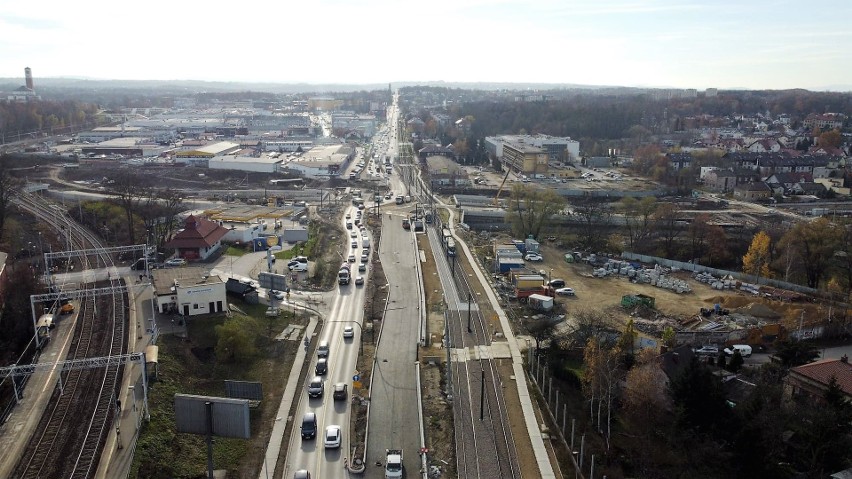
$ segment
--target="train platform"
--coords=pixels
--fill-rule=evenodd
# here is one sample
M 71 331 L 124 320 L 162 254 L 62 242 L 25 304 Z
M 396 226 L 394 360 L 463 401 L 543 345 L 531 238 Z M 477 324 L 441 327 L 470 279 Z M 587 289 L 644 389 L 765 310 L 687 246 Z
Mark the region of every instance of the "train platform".
M 12 477 L 15 468 L 39 423 L 58 382 L 60 371 L 56 368 L 37 371 L 31 375 L 20 400 L 5 423 L 0 426 L 0 477 Z M 68 352 L 77 318 L 75 314 L 57 317 L 55 329 L 50 330 L 49 342 L 43 347 L 39 360 L 40 363 L 53 363 L 65 360 Z

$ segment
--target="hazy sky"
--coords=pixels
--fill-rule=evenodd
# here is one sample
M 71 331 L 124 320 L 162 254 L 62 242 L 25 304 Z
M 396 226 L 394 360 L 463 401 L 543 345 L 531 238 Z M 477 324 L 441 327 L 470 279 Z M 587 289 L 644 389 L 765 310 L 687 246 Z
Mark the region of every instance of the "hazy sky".
M 852 0 L 819 4 L 779 0 L 524 0 L 306 0 L 207 2 L 188 0 L 151 0 L 140 2 L 44 0 L 0 1 L 0 77 L 22 77 L 24 66 L 32 67 L 35 78 L 68 76 L 107 79 L 172 79 L 328 83 L 383 83 L 395 81 L 532 82 L 695 88 L 715 87 L 839 89 L 852 90 Z

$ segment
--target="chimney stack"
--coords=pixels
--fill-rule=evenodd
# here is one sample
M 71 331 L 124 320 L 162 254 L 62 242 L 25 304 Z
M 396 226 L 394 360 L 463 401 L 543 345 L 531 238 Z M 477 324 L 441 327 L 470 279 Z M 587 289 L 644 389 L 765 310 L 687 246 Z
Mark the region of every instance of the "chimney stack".
M 31 69 L 27 66 L 25 69 L 25 82 L 26 88 L 32 91 L 34 91 L 34 87 L 33 82 Z

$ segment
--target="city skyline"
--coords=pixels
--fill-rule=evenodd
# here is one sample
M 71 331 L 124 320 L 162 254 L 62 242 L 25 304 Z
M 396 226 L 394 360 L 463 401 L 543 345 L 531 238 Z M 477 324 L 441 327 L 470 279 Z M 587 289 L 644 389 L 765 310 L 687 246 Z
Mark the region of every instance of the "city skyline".
M 365 0 L 352 4 L 338 0 L 321 0 L 300 4 L 256 2 L 240 12 L 152 0 L 139 9 L 116 11 L 114 4 L 98 0 L 82 5 L 52 0 L 38 0 L 25 5 L 18 2 L 0 5 L 0 77 L 22 78 L 25 65 L 32 68 L 35 79 L 60 77 L 127 80 L 186 80 L 243 82 L 331 84 L 366 84 L 425 81 L 508 83 L 536 83 L 675 88 L 852 90 L 849 74 L 852 53 L 841 46 L 852 43 L 852 32 L 844 24 L 852 5 L 836 5 L 829 9 L 802 9 L 801 4 L 786 1 L 718 2 L 657 0 L 603 2 L 540 0 L 527 4 L 514 0 L 437 0 L 424 6 L 381 0 Z

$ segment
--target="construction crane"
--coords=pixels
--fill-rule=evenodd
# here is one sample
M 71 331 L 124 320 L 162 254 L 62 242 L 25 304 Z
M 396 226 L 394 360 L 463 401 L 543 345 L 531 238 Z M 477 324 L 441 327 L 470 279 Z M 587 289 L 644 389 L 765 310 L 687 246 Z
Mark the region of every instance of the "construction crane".
M 511 172 L 511 168 L 507 168 L 507 171 L 498 189 L 498 191 L 493 201 L 493 206 L 497 207 L 498 205 L 499 207 L 499 198 L 501 194 L 506 181 L 508 177 Z

